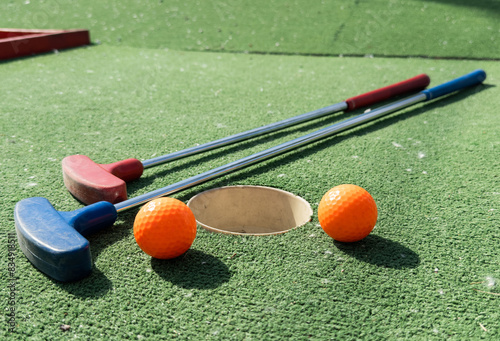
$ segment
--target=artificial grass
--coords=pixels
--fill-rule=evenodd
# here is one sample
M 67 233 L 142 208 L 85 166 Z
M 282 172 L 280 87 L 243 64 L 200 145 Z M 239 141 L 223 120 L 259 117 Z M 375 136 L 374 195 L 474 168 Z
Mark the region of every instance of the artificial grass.
M 19 28 L 83 28 L 90 29 L 93 41 L 109 44 L 153 48 L 165 48 L 181 50 L 196 50 L 272 53 L 339 55 L 427 56 L 434 57 L 499 59 L 500 46 L 500 25 L 498 19 L 500 4 L 497 0 L 455 1 L 445 0 L 345 1 L 267 1 L 186 1 L 182 0 L 150 1 L 127 0 L 118 2 L 53 0 L 39 1 L 11 0 L 0 3 L 0 26 Z
M 481 67 L 489 74 L 485 84 L 438 101 L 418 106 L 225 177 L 174 195 L 184 201 L 203 190 L 224 185 L 247 184 L 275 186 L 306 198 L 316 211 L 312 221 L 303 227 L 274 237 L 239 237 L 209 233 L 200 228 L 192 248 L 184 257 L 171 261 L 155 261 L 138 249 L 131 231 L 136 209 L 122 213 L 116 225 L 89 238 L 95 266 L 91 276 L 79 282 L 66 284 L 55 282 L 33 268 L 19 249 L 15 250 L 16 302 L 16 325 L 13 334 L 2 324 L 3 339 L 254 339 L 388 339 L 497 338 L 500 332 L 498 306 L 499 255 L 498 250 L 498 117 L 494 104 L 497 99 L 500 67 L 496 62 L 411 59 L 303 57 L 167 51 L 102 45 L 3 63 L 0 93 L 2 125 L 0 239 L 2 260 L 7 259 L 8 232 L 14 231 L 13 207 L 21 198 L 45 196 L 61 211 L 82 207 L 64 189 L 59 162 L 67 155 L 81 153 L 103 163 L 130 157 L 147 158 L 178 150 L 338 102 L 345 98 L 419 74 L 428 73 L 434 86 Z M 374 232 L 363 241 L 350 245 L 335 243 L 318 226 L 316 207 L 324 192 L 339 183 L 354 183 L 367 189 L 376 200 L 380 216 Z M 150 191 L 357 114 L 362 110 L 349 114 L 339 114 L 244 143 L 145 171 L 143 178 L 129 185 L 130 196 Z M 9 278 L 2 275 L 2 310 L 8 313 Z M 59 329 L 62 324 L 71 325 L 69 332 Z

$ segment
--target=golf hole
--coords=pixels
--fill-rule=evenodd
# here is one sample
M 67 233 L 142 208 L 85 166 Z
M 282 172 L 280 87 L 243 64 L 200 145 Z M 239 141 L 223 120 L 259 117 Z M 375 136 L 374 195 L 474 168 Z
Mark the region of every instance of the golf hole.
M 307 201 L 286 191 L 268 187 L 256 186 L 231 186 L 209 190 L 195 196 L 189 200 L 188 205 L 194 214 L 198 224 L 209 231 L 223 233 L 239 235 L 271 235 L 284 233 L 294 228 L 301 226 L 310 221 L 313 211 Z

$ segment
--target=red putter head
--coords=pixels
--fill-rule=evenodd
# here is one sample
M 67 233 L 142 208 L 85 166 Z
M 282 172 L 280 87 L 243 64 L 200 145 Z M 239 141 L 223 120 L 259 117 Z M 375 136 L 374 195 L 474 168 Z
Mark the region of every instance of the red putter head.
M 124 160 L 109 164 L 97 164 L 88 157 L 84 155 L 72 155 L 64 158 L 62 162 L 63 178 L 65 185 L 72 195 L 82 202 L 88 205 L 101 201 L 106 201 L 111 203 L 115 203 L 123 201 L 127 199 L 127 193 L 126 182 L 137 179 L 142 175 L 144 167 L 142 163 L 138 160 L 133 158 Z

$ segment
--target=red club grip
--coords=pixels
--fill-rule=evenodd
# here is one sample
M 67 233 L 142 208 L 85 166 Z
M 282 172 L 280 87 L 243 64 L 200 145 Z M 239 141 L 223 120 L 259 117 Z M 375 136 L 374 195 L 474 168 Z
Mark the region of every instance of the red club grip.
M 375 90 L 350 98 L 345 101 L 348 106 L 348 110 L 353 110 L 360 107 L 371 105 L 378 102 L 386 100 L 394 96 L 400 95 L 404 93 L 422 90 L 428 86 L 430 82 L 429 76 L 425 74 L 419 75 L 401 82 L 397 83 Z

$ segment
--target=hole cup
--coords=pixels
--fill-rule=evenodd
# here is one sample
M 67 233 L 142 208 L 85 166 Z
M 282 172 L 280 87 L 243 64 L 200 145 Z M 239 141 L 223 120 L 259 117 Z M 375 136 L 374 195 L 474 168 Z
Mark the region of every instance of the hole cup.
M 187 204 L 193 212 L 199 225 L 208 230 L 214 232 L 238 235 L 273 235 L 283 233 L 301 226 L 310 221 L 313 213 L 310 205 L 306 200 L 291 193 L 270 187 L 256 186 L 230 186 L 213 189 L 203 192 L 191 198 Z

